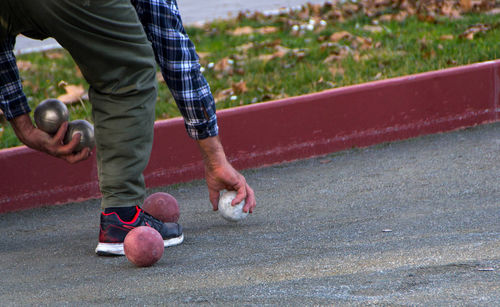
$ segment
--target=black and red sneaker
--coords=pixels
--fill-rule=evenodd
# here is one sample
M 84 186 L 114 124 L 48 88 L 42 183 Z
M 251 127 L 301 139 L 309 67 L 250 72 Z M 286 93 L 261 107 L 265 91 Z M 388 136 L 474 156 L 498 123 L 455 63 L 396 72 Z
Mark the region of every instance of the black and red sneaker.
M 143 210 L 137 207 L 137 212 L 132 220 L 128 222 L 123 221 L 115 212 L 107 213 L 101 213 L 99 240 L 95 253 L 101 256 L 117 256 L 124 255 L 123 243 L 126 236 L 130 230 L 140 226 L 148 226 L 157 230 L 163 237 L 165 247 L 177 245 L 183 242 L 184 237 L 183 235 L 181 226 L 176 223 L 164 223 L 143 211 Z

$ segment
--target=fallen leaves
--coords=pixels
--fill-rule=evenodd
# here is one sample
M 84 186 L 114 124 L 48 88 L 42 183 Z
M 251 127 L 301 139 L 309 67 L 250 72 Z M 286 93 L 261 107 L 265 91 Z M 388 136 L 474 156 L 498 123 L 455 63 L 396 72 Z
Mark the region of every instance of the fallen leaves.
M 337 51 L 333 53 L 326 57 L 323 61 L 323 63 L 327 63 L 338 62 L 344 59 L 352 53 L 349 49 L 345 48 L 342 48 Z
M 454 35 L 448 34 L 450 35 L 441 35 L 439 39 L 443 41 L 449 40 L 453 40 L 454 39 Z
M 459 3 L 460 6 L 463 12 L 468 12 L 472 10 L 473 5 L 472 0 L 460 0 Z
M 245 80 L 240 81 L 232 84 L 230 88 L 227 88 L 217 92 L 214 96 L 214 99 L 216 103 L 223 101 L 228 99 L 235 100 L 237 99 L 237 95 L 240 95 L 245 93 L 249 91 L 248 90 Z
M 475 35 L 488 32 L 490 29 L 491 31 L 491 26 L 483 24 L 476 24 L 467 28 L 459 37 L 462 38 L 469 40 L 473 40 L 475 36 Z
M 405 21 L 408 16 L 413 14 L 409 13 L 411 12 L 405 11 L 401 11 L 398 13 L 393 15 L 392 21 L 393 20 L 398 22 L 402 22 Z
M 240 52 L 245 53 L 249 51 L 250 49 L 254 48 L 254 44 L 253 42 L 249 42 L 249 43 L 244 44 L 236 47 L 236 50 Z
M 52 60 L 56 59 L 60 59 L 64 58 L 64 53 L 60 51 L 49 51 L 51 52 L 46 52 L 45 55 L 47 58 Z
M 278 28 L 272 26 L 268 26 L 266 27 L 258 28 L 257 31 L 258 33 L 263 34 L 267 34 L 274 33 L 278 31 Z
M 329 70 L 334 78 L 338 76 L 343 77 L 344 73 L 344 69 L 340 66 L 331 66 L 330 68 L 329 66 Z
M 245 81 L 243 79 L 242 81 L 235 83 L 232 84 L 232 87 L 234 94 L 239 95 L 244 93 L 248 91 L 248 89 Z
M 197 56 L 198 54 L 199 59 L 204 59 L 211 55 L 211 53 L 207 52 L 203 52 L 197 51 Z
M 351 55 L 356 62 L 362 59 L 366 59 L 368 55 L 361 56 L 360 53 L 381 47 L 381 43 L 379 42 L 374 43 L 370 37 L 356 36 L 346 31 L 340 31 L 332 34 L 328 37 L 328 41 L 320 45 L 321 51 L 329 50 L 329 55 L 322 61 L 325 63 L 339 62 Z M 323 41 L 326 39 L 321 37 L 318 40 Z M 340 41 L 348 45 L 343 45 L 339 43 Z
M 363 30 L 373 33 L 378 33 L 383 31 L 384 30 L 383 27 L 376 25 L 365 25 L 364 27 L 363 25 Z
M 253 28 L 249 26 L 244 26 L 246 27 L 239 27 L 231 31 L 228 31 L 228 34 L 235 36 L 247 35 L 255 33 L 254 32 L 254 28 Z
M 215 103 L 226 100 L 234 94 L 232 87 L 230 88 L 228 88 L 221 90 L 214 94 L 214 99 Z
M 22 72 L 28 71 L 32 69 L 33 65 L 30 61 L 17 60 L 16 62 L 17 64 L 18 70 Z
M 391 14 L 385 14 L 381 16 L 378 19 L 378 21 L 383 22 L 389 22 L 393 20 L 395 20 L 395 15 Z
M 57 85 L 60 87 L 64 88 L 66 92 L 66 94 L 62 95 L 60 95 L 57 99 L 66 104 L 70 104 L 78 102 L 81 102 L 86 94 L 86 92 L 83 86 L 84 85 L 74 85 L 68 84 L 64 81 L 62 81 Z
M 234 65 L 234 60 L 233 60 L 228 57 L 224 57 L 214 65 L 214 69 L 217 73 L 218 72 L 226 74 L 231 74 L 234 72 L 233 63 Z
M 434 23 L 439 16 L 456 19 L 469 12 L 487 12 L 491 11 L 493 15 L 500 12 L 495 0 L 380 0 L 361 0 L 357 1 L 340 1 L 328 2 L 324 4 L 307 4 L 303 6 L 298 10 L 288 10 L 279 14 L 274 17 L 258 12 L 239 13 L 238 20 L 245 18 L 257 21 L 272 20 L 282 22 L 291 29 L 294 35 L 303 35 L 306 31 L 320 30 L 322 26 L 331 23 L 341 22 L 350 17 L 356 14 L 361 14 L 381 22 L 388 22 L 393 21 L 402 22 L 410 16 L 417 16 L 420 20 Z M 246 35 L 255 33 L 258 30 L 248 27 L 240 27 L 230 32 L 234 35 Z
M 364 50 L 368 50 L 372 49 L 373 46 L 373 42 L 371 38 L 364 37 L 360 37 L 358 36 L 353 43 L 353 47 L 359 49 Z M 380 46 L 380 42 L 375 45 L 376 48 Z
M 280 45 L 278 45 L 274 47 L 275 52 L 271 54 L 262 54 L 257 57 L 259 61 L 267 62 L 274 59 L 278 58 L 282 58 L 290 52 L 290 49 L 282 46 Z
M 356 13 L 363 8 L 362 7 L 363 4 L 353 3 L 346 2 L 342 7 L 342 9 L 344 13 L 344 15 L 352 15 Z
M 331 35 L 330 34 L 329 40 L 333 42 L 338 42 L 344 39 L 348 39 L 352 38 L 353 35 L 350 33 L 346 31 L 339 31 L 341 32 L 336 32 Z
M 243 27 L 239 27 L 233 30 L 228 30 L 228 34 L 235 36 L 249 35 L 252 34 L 256 33 L 263 34 L 267 34 L 274 33 L 278 31 L 278 28 L 271 26 L 267 26 L 259 28 L 254 28 L 249 26 L 245 26 Z
M 437 16 L 442 16 L 455 19 L 460 18 L 464 13 L 468 13 L 474 11 L 486 11 L 494 9 L 495 5 L 495 0 L 424 0 L 419 1 L 405 0 L 396 1 L 390 0 L 365 0 L 360 2 L 361 9 L 366 16 L 371 17 L 379 16 L 378 20 L 382 22 L 396 21 L 400 22 L 404 21 L 407 17 L 417 15 L 421 21 L 435 22 Z M 388 10 L 394 11 L 392 14 L 384 13 Z
M 450 18 L 454 18 L 456 19 L 461 17 L 461 13 L 464 12 L 464 13 L 469 11 L 470 9 L 466 11 L 460 10 L 460 6 L 458 6 L 452 1 L 444 1 L 441 7 L 441 13 L 442 15 Z
M 321 4 L 306 4 L 298 10 L 291 10 L 272 16 L 257 12 L 240 13 L 238 17 L 241 22 L 245 18 L 260 21 L 268 25 L 282 24 L 281 29 L 289 29 L 291 35 L 305 37 L 306 44 L 310 33 L 318 33 L 318 41 L 323 42 L 320 46 L 322 52 L 329 52 L 323 61 L 327 65 L 334 76 L 343 75 L 343 71 L 337 65 L 346 58 L 351 56 L 355 62 L 384 58 L 393 59 L 407 53 L 399 51 L 388 54 L 379 54 L 371 50 L 381 48 L 382 43 L 373 40 L 373 34 L 385 32 L 390 35 L 389 27 L 380 23 L 385 22 L 402 22 L 411 16 L 416 16 L 421 20 L 429 22 L 437 22 L 438 17 L 460 18 L 462 14 L 473 11 L 486 11 L 494 9 L 494 0 L 427 0 L 423 1 L 415 0 L 360 0 L 358 1 L 345 1 Z M 266 63 L 276 59 L 281 59 L 291 55 L 297 60 L 304 58 L 307 52 L 303 50 L 294 49 L 281 45 L 280 41 L 272 45 L 265 45 L 256 41 L 250 41 L 235 48 L 243 59 L 242 65 L 247 65 L 253 58 Z M 371 17 L 371 24 L 359 25 L 359 28 L 368 33 L 364 36 L 355 35 L 348 31 L 341 30 L 328 34 L 321 32 L 327 25 L 343 21 L 356 13 Z M 277 32 L 278 28 L 274 26 L 264 26 L 258 27 L 242 26 L 226 32 L 232 35 L 270 34 Z M 437 58 L 437 49 L 443 50 L 444 46 L 440 44 L 436 47 L 427 48 L 427 42 L 421 41 L 421 50 L 424 59 Z M 234 65 L 223 58 L 223 62 L 213 63 L 215 71 L 224 74 L 232 75 L 234 71 Z M 483 27 L 476 26 L 468 29 L 459 37 L 467 39 L 472 39 L 479 34 L 488 31 Z M 445 34 L 438 38 L 442 41 L 450 41 L 455 39 L 457 35 Z M 295 65 L 292 58 L 287 58 L 288 64 L 281 64 L 284 69 Z M 263 47 L 267 51 L 260 51 Z

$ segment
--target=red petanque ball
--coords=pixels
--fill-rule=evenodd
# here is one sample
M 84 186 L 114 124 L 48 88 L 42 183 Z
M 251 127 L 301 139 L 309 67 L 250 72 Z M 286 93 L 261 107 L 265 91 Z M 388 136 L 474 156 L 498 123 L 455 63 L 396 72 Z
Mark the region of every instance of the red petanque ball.
M 176 223 L 179 219 L 180 215 L 179 206 L 177 200 L 171 195 L 167 193 L 162 192 L 158 192 L 153 194 L 146 198 L 142 207 L 143 210 L 154 217 L 164 222 L 172 222 Z
M 163 238 L 157 230 L 147 226 L 140 226 L 131 230 L 126 236 L 124 240 L 124 250 L 126 258 L 135 265 L 139 267 L 147 267 L 153 265 L 162 257 L 164 250 L 164 245 Z

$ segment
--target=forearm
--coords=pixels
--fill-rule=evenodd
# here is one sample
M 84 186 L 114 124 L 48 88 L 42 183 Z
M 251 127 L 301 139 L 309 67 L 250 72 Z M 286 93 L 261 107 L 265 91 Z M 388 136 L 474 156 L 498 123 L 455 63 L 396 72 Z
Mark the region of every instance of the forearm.
M 205 164 L 205 167 L 209 169 L 213 169 L 228 163 L 223 147 L 218 136 L 213 137 L 209 137 L 201 140 L 197 140 L 198 145 Z
M 9 121 L 16 135 L 22 143 L 32 148 L 35 146 L 29 142 L 30 137 L 29 137 L 35 128 L 29 115 L 30 114 L 26 114 L 16 117 Z M 35 148 L 33 149 L 37 149 L 39 148 Z

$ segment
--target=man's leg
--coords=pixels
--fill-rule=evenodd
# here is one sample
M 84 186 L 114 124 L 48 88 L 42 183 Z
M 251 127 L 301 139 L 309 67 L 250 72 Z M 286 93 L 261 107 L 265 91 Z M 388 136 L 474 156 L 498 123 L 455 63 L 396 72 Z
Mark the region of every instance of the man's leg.
M 151 46 L 145 35 L 130 1 L 124 0 L 97 1 L 75 0 L 59 0 L 41 1 L 21 0 L 26 14 L 33 17 L 32 27 L 38 31 L 54 38 L 70 52 L 90 85 L 90 100 L 92 104 L 97 150 L 97 160 L 103 209 L 110 207 L 128 207 L 138 205 L 142 202 L 145 195 L 145 187 L 142 173 L 148 162 L 152 146 L 154 118 L 154 108 L 157 92 L 154 56 Z
M 146 225 L 157 229 L 163 236 L 165 246 L 179 244 L 183 241 L 182 230 L 178 224 L 164 224 L 139 210 L 135 211 L 135 205 L 141 204 L 145 195 L 145 186 L 142 173 L 148 162 L 152 146 L 154 121 L 154 107 L 157 93 L 156 68 L 152 48 L 139 21 L 136 13 L 129 0 L 47 0 L 43 1 L 21 0 L 1 0 L 15 2 L 28 21 L 22 25 L 23 30 L 43 37 L 44 35 L 53 37 L 70 52 L 90 85 L 90 99 L 92 104 L 97 150 L 97 159 L 102 200 L 101 228 L 97 254 L 123 255 L 123 239 L 131 228 Z M 132 212 L 132 219 L 123 218 L 122 212 L 127 216 L 126 209 Z

